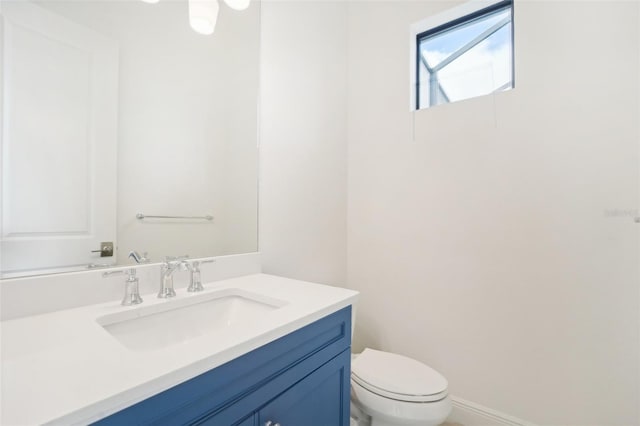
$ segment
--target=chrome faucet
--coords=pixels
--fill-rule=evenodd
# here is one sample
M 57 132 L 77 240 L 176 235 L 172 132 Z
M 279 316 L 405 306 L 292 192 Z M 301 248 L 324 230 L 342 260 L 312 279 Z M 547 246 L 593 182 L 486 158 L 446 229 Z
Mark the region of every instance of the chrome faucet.
M 146 263 L 145 264 L 150 262 L 150 259 L 147 257 L 148 253 L 144 252 L 141 256 L 137 251 L 133 250 L 134 251 L 130 251 L 128 257 L 133 258 L 135 262 L 139 264 L 144 263 Z
M 102 275 L 104 278 L 116 275 L 127 274 L 127 279 L 125 283 L 125 294 L 123 299 L 121 303 L 123 306 L 127 306 L 139 304 L 143 302 L 143 300 L 139 294 L 139 281 L 136 275 L 136 268 L 132 268 L 127 271 L 120 270 L 114 271 L 108 271 L 103 273 Z
M 198 292 L 203 290 L 204 288 L 201 281 L 201 274 L 199 268 L 201 264 L 216 262 L 212 258 L 211 260 L 199 261 L 192 261 L 189 269 L 190 273 L 190 283 L 187 289 L 188 292 Z
M 161 271 L 161 286 L 158 294 L 158 298 L 168 298 L 175 297 L 176 295 L 173 282 L 173 273 L 177 270 L 189 270 L 189 264 L 185 258 L 169 258 L 162 264 Z

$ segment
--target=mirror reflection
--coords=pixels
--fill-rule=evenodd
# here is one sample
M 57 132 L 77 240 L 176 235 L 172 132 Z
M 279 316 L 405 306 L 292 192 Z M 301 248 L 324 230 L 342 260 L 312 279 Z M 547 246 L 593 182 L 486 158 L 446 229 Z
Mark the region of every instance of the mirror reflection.
M 260 5 L 253 1 L 245 11 L 233 10 L 221 2 L 213 34 L 195 32 L 187 1 L 163 0 L 155 4 L 138 1 L 36 1 L 2 1 L 2 124 L 1 269 L 3 278 L 134 263 L 132 252 L 139 253 L 138 261 L 162 262 L 166 256 L 204 257 L 257 251 L 257 113 Z

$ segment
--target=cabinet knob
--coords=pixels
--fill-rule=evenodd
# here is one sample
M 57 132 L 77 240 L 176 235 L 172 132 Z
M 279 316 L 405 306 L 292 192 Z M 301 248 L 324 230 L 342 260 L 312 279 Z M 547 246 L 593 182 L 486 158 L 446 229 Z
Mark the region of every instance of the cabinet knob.
M 275 423 L 270 420 L 268 420 L 265 424 L 265 426 L 280 426 L 280 424 L 279 423 Z

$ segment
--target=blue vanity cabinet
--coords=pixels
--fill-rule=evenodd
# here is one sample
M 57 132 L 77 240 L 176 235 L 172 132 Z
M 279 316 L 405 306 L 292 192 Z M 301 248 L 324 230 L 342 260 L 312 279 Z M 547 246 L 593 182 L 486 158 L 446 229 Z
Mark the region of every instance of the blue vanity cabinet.
M 349 426 L 351 310 L 349 306 L 220 366 L 105 418 L 95 423 L 99 425 L 180 425 L 235 426 L 264 426 L 269 421 L 285 426 Z
M 270 424 L 284 426 L 349 426 L 350 373 L 349 368 L 351 350 L 347 349 L 337 356 L 278 395 L 248 418 L 242 420 L 238 423 L 239 418 L 246 415 L 247 406 L 255 406 L 247 400 L 243 401 L 217 413 L 197 424 L 203 426 L 264 426 Z
M 249 417 L 244 421 L 238 424 L 238 426 L 254 426 L 255 421 L 255 417 L 256 416 L 252 415 Z
M 350 351 L 345 351 L 286 391 L 257 412 L 257 426 L 268 425 L 270 421 L 272 425 L 278 424 L 282 426 L 294 425 L 305 426 L 349 426 L 349 408 L 350 384 L 349 375 Z

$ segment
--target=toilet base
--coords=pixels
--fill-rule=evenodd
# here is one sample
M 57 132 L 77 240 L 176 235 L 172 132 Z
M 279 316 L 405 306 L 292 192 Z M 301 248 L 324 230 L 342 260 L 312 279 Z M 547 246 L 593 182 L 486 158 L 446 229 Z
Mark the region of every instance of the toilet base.
M 439 401 L 424 403 L 402 403 L 398 401 L 389 400 L 373 394 L 364 394 L 360 393 L 360 397 L 366 396 L 367 401 L 364 401 L 352 393 L 351 405 L 352 411 L 352 418 L 357 421 L 355 426 L 436 426 L 444 423 L 451 412 L 452 406 L 450 398 L 448 396 Z M 389 405 L 379 404 L 386 401 Z M 352 382 L 352 392 L 355 386 Z
M 358 406 L 351 402 L 350 405 L 350 426 L 371 426 L 371 417 L 362 411 Z

